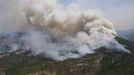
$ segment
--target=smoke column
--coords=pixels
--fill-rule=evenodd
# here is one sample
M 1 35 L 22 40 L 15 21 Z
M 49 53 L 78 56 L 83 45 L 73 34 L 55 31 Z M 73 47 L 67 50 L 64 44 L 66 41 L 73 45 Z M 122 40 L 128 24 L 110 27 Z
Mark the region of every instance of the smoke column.
M 113 24 L 107 19 L 98 11 L 92 10 L 85 10 L 81 8 L 78 7 L 78 5 L 73 3 L 65 6 L 65 5 L 60 4 L 58 0 L 21 0 L 16 3 L 21 3 L 21 4 L 17 6 L 22 9 L 21 11 L 17 9 L 17 13 L 21 19 L 16 19 L 14 16 L 14 20 L 22 20 L 18 22 L 20 23 L 20 27 L 17 28 L 17 30 L 21 29 L 21 31 L 18 31 L 23 33 L 20 38 L 17 33 L 11 33 L 8 35 L 10 39 L 10 43 L 6 43 L 3 45 L 7 45 L 11 47 L 12 51 L 14 51 L 23 46 L 26 50 L 32 50 L 33 54 L 33 55 L 37 55 L 42 54 L 44 57 L 54 59 L 52 60 L 61 61 L 70 58 L 78 58 L 83 56 L 87 54 L 90 54 L 95 53 L 95 49 L 99 48 L 104 46 L 108 48 L 112 48 L 130 53 L 128 50 L 127 50 L 115 40 L 113 39 L 116 35 L 116 33 L 113 27 Z M 17 24 L 11 25 L 11 26 L 15 27 L 19 24 L 15 23 Z M 16 38 L 20 41 L 19 42 L 13 41 L 17 39 L 12 38 Z M 7 21 L 5 16 L 4 21 L 9 22 Z M 15 45 L 15 47 L 11 45 L 11 44 Z M 15 31 L 12 32 L 19 32 L 17 31 L 13 30 Z M 20 16 L 20 13 L 24 13 L 22 14 Z M 17 8 L 12 8 L 15 9 Z

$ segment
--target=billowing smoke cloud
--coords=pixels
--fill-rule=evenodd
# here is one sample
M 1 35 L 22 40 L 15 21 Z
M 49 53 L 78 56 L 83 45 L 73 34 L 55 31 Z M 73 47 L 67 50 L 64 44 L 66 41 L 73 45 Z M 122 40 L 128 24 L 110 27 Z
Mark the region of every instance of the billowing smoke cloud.
M 14 20 L 19 22 L 21 27 L 20 27 L 16 29 L 21 29 L 26 31 L 18 31 L 22 33 L 11 33 L 7 35 L 3 35 L 8 37 L 9 37 L 10 40 L 6 41 L 10 43 L 2 43 L 2 49 L 5 45 L 6 46 L 12 49 L 11 50 L 10 52 L 17 50 L 17 49 L 22 47 L 26 49 L 27 50 L 32 50 L 33 54 L 36 55 L 42 54 L 45 57 L 53 59 L 58 61 L 59 60 L 64 60 L 70 58 L 77 58 L 83 56 L 87 54 L 91 54 L 95 52 L 95 49 L 105 46 L 108 48 L 114 48 L 118 50 L 128 52 L 129 54 L 129 51 L 127 50 L 115 40 L 113 39 L 116 35 L 116 33 L 113 27 L 113 24 L 107 19 L 102 16 L 100 12 L 97 11 L 80 9 L 76 4 L 70 4 L 66 6 L 65 6 L 61 4 L 56 0 L 26 0 L 20 1 L 22 0 L 18 1 L 21 2 L 20 8 L 24 9 L 21 11 L 17 9 L 17 13 L 16 11 L 15 13 L 19 14 L 23 12 L 23 15 L 19 15 L 19 17 L 23 18 L 22 20 L 20 19 L 16 19 L 16 17 L 13 17 Z M 14 28 L 19 24 L 15 23 L 13 26 L 11 22 L 11 24 L 8 28 L 10 28 L 11 25 Z M 3 20 L 7 22 L 8 24 L 8 21 L 5 16 Z M 1 35 L 2 38 L 4 36 L 2 35 Z M 21 20 L 22 21 L 17 21 L 20 20 Z
M 109 18 L 112 22 L 114 25 L 116 30 L 120 31 L 121 29 L 121 31 L 124 30 L 133 30 L 134 28 L 134 20 L 133 22 L 134 16 L 133 18 L 134 8 L 133 10 L 134 6 L 134 1 L 132 0 L 70 0 L 73 1 L 75 3 L 79 4 L 80 6 L 86 9 L 90 8 L 91 9 L 95 9 L 93 8 L 98 9 L 99 9 L 105 13 L 105 16 Z M 124 13 L 121 13 L 122 12 Z

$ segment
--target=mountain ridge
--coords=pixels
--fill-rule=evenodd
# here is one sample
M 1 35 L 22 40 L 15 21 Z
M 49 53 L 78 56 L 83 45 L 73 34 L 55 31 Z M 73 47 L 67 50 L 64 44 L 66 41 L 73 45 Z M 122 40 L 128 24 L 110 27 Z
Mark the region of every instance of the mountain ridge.
M 133 41 L 134 43 L 134 30 L 127 30 L 123 31 L 118 31 L 119 36 L 126 39 L 130 41 Z
M 102 47 L 98 49 L 96 49 L 96 53 L 94 54 L 90 54 L 80 58 L 74 59 L 70 59 L 63 61 L 55 61 L 48 59 L 44 58 L 41 56 L 40 55 L 36 56 L 27 56 L 25 52 L 23 53 L 18 54 L 12 53 L 10 55 L 0 58 L 0 75 L 133 75 L 134 73 L 134 43 L 130 41 L 128 41 L 119 37 L 116 37 L 115 39 L 122 44 L 126 46 L 125 47 L 131 51 L 131 54 L 119 52 L 109 52 L 108 53 L 109 49 Z

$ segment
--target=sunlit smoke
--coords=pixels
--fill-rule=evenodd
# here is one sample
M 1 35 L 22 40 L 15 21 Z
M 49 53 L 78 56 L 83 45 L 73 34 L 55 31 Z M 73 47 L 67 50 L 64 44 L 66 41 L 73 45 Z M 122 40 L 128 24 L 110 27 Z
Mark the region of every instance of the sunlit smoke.
M 21 46 L 25 48 L 27 49 L 25 50 L 32 50 L 35 56 L 36 55 L 42 54 L 44 57 L 59 61 L 60 60 L 64 60 L 70 58 L 76 58 L 81 57 L 87 54 L 90 54 L 95 53 L 95 49 L 105 46 L 108 48 L 115 48 L 121 51 L 124 51 L 129 53 L 129 51 L 127 50 L 115 40 L 113 39 L 116 35 L 116 33 L 113 27 L 113 25 L 109 20 L 102 16 L 100 12 L 99 11 L 87 10 L 82 9 L 76 4 L 70 4 L 65 6 L 61 4 L 56 0 L 26 0 L 22 1 L 25 5 L 21 5 L 19 6 L 23 9 L 20 13 L 24 12 L 21 16 L 25 17 L 25 23 L 20 24 L 26 27 L 24 30 L 27 30 L 22 32 L 24 33 L 21 37 L 17 37 L 18 39 L 21 43 L 16 43 L 13 38 L 11 44 L 13 44 L 17 45 L 17 49 Z

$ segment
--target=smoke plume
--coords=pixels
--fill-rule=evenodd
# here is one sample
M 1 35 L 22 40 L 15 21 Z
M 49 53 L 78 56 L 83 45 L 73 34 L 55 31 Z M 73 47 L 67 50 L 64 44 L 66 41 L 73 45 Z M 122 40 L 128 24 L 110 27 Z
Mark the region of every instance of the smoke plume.
M 1 17 L 0 24 L 1 28 L 2 27 L 4 23 L 2 22 L 1 21 L 5 21 L 6 22 L 5 27 L 9 29 L 13 30 L 8 32 L 6 30 L 2 30 L 1 33 L 1 38 L 2 38 L 4 39 L 6 43 L 0 43 L 2 48 L 0 51 L 4 51 L 3 48 L 7 47 L 11 50 L 6 51 L 12 52 L 17 50 L 20 48 L 24 48 L 27 50 L 31 50 L 33 53 L 33 55 L 37 55 L 42 54 L 44 57 L 53 59 L 58 61 L 63 60 L 70 58 L 76 58 L 81 57 L 87 54 L 90 54 L 95 53 L 95 49 L 105 46 L 108 48 L 111 48 L 131 53 L 127 50 L 115 40 L 113 39 L 116 35 L 116 33 L 113 27 L 113 24 L 107 19 L 98 11 L 92 10 L 85 10 L 81 8 L 76 4 L 70 4 L 65 6 L 65 5 L 60 4 L 58 0 L 17 0 L 19 1 L 14 0 L 11 5 L 13 10 L 7 10 L 11 7 L 7 7 L 8 9 L 3 8 L 1 9 L 6 10 L 7 14 L 12 14 L 8 12 L 13 11 L 11 19 L 7 19 L 6 15 Z M 2 1 L 9 4 L 8 0 L 1 0 L 2 3 Z M 7 38 L 3 38 L 4 37 L 2 36 L 9 37 Z M 17 18 L 14 16 L 18 16 Z M 14 21 L 11 20 L 13 19 Z

